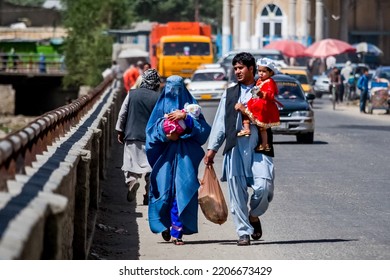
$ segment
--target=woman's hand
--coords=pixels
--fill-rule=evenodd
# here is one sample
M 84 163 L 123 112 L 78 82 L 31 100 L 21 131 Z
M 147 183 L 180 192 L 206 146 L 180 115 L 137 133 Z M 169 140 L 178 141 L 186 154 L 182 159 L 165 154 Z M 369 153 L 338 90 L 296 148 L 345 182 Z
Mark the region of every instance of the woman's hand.
M 238 111 L 244 112 L 245 110 L 245 106 L 241 103 L 236 103 L 235 106 L 235 110 Z
M 183 119 L 183 121 L 186 117 L 186 113 L 181 110 L 177 110 L 172 112 L 167 115 L 167 119 L 173 121 Z

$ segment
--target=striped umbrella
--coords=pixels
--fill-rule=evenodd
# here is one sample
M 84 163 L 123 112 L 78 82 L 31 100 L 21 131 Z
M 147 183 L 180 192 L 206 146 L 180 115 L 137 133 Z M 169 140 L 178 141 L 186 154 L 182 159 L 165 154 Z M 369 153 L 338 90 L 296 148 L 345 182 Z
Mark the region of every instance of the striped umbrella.
M 365 42 L 361 42 L 353 45 L 356 49 L 356 52 L 359 53 L 369 54 L 377 56 L 379 56 L 383 55 L 383 51 L 373 44 Z

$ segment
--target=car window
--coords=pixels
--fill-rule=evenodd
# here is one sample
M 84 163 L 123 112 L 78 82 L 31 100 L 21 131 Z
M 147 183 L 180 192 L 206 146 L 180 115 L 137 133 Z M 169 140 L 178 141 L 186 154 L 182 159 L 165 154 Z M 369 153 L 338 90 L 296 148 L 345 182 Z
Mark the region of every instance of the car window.
M 390 69 L 381 69 L 379 72 L 378 78 L 379 76 L 379 78 L 390 79 Z
M 195 73 L 192 79 L 192 81 L 219 81 L 226 80 L 225 76 L 223 73 L 219 72 L 208 72 L 206 73 Z
M 276 83 L 278 87 L 278 92 L 277 99 L 296 99 L 303 100 L 304 98 L 301 88 L 297 83 L 288 81 L 277 81 Z
M 306 75 L 298 74 L 290 74 L 288 73 L 289 76 L 293 77 L 298 80 L 301 84 L 309 84 L 309 83 L 308 79 Z
M 182 55 L 186 56 L 191 55 L 210 55 L 210 47 L 208 43 L 196 42 L 170 42 L 166 43 L 165 43 L 163 47 L 163 51 L 164 55 L 170 56 L 177 55 Z

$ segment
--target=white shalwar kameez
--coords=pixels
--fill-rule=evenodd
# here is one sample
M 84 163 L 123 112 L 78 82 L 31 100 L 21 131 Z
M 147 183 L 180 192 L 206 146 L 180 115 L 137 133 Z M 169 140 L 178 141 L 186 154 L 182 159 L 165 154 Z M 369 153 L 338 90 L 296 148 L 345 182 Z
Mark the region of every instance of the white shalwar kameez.
M 223 164 L 223 171 L 221 181 L 227 181 L 229 190 L 230 211 L 231 211 L 238 236 L 253 234 L 254 230 L 250 224 L 248 219 L 249 213 L 253 216 L 260 216 L 265 213 L 273 197 L 274 183 L 274 171 L 273 158 L 260 153 L 255 153 L 255 148 L 258 142 L 258 131 L 256 125 L 250 124 L 251 134 L 249 137 L 237 137 L 237 145 L 224 155 Z M 225 139 L 225 117 L 226 89 L 220 102 L 214 121 L 209 139 L 208 149 L 216 151 L 221 147 Z M 241 89 L 239 102 L 245 104 L 251 97 L 250 89 L 254 86 L 247 86 L 241 85 Z M 242 118 L 240 112 L 237 119 L 236 126 L 238 131 L 242 129 Z M 251 196 L 248 211 L 248 187 L 252 187 L 253 191 Z

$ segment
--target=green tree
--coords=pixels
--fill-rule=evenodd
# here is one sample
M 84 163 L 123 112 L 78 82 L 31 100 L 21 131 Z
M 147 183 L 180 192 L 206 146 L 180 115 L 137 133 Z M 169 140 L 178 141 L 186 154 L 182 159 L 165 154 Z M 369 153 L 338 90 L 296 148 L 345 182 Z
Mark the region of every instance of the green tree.
M 68 74 L 64 79 L 64 86 L 70 86 L 89 85 L 94 86 L 100 82 L 102 78 L 101 73 L 110 65 L 113 39 L 105 33 L 107 29 L 120 26 L 126 23 L 126 0 L 62 0 L 62 4 L 66 7 L 64 14 L 64 24 L 68 31 L 68 36 L 65 43 L 65 62 L 68 70 Z

